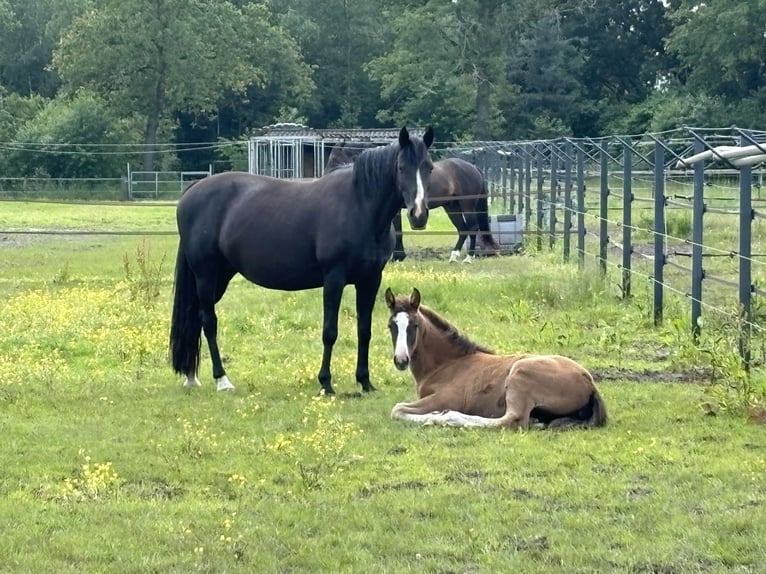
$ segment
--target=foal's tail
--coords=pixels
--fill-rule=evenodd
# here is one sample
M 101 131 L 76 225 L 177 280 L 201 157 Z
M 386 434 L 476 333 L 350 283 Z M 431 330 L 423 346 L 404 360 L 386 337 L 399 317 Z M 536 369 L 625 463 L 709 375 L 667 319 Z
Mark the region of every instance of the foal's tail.
M 549 428 L 561 430 L 571 428 L 581 427 L 590 428 L 605 426 L 608 420 L 606 406 L 597 389 L 594 388 L 589 398 L 588 404 L 579 411 L 578 414 L 585 412 L 590 414 L 590 416 L 585 415 L 584 418 L 569 416 L 554 419 L 549 423 Z
M 476 201 L 476 215 L 481 235 L 482 244 L 488 254 L 497 255 L 500 251 L 500 245 L 494 239 L 490 231 L 490 225 L 488 211 L 488 191 L 486 181 L 482 181 L 482 196 Z
M 180 245 L 179 247 L 176 264 L 173 308 L 172 313 L 170 336 L 170 356 L 173 368 L 176 373 L 187 375 L 196 375 L 200 360 L 201 336 L 202 324 L 199 311 L 200 307 L 196 289 L 195 278 Z

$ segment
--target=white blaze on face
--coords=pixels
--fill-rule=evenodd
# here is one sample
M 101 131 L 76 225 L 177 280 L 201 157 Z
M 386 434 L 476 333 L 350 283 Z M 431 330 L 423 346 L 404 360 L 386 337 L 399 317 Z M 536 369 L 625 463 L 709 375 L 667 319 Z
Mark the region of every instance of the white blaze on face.
M 418 170 L 416 175 L 417 191 L 415 202 L 415 216 L 420 217 L 424 210 L 425 193 L 425 189 L 421 175 L 420 171 Z
M 407 344 L 407 328 L 409 324 L 409 319 L 407 313 L 403 312 L 398 312 L 395 317 L 395 321 L 397 326 L 397 337 L 394 352 L 394 358 L 397 362 L 401 363 L 409 360 L 409 354 Z

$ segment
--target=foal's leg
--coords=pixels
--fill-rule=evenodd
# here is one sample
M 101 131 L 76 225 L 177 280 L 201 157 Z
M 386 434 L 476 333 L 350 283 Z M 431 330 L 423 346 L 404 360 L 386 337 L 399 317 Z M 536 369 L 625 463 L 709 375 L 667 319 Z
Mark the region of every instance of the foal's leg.
M 442 399 L 435 394 L 432 394 L 412 402 L 406 403 L 405 402 L 397 403 L 393 408 L 390 416 L 395 419 L 405 420 L 425 424 L 432 422 L 432 415 L 441 411 L 447 408 Z
M 318 380 L 325 394 L 335 394 L 332 384 L 332 377 L 330 368 L 333 349 L 338 333 L 338 314 L 345 282 L 345 277 L 341 271 L 330 271 L 325 274 L 323 290 L 323 330 L 322 334 L 323 350 L 322 362 L 318 376 Z
M 356 379 L 361 386 L 363 391 L 367 392 L 376 390 L 369 380 L 369 368 L 368 364 L 369 348 L 372 331 L 372 315 L 381 279 L 381 273 L 374 278 L 362 284 L 356 284 L 356 300 L 358 345 Z

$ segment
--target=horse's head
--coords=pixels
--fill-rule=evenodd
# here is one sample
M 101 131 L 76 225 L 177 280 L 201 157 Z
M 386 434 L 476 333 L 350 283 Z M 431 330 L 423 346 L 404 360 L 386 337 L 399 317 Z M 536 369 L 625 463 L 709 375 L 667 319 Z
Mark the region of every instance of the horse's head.
M 395 297 L 389 287 L 385 293 L 385 300 L 390 312 L 388 324 L 391 333 L 394 350 L 393 361 L 398 370 L 406 370 L 409 366 L 411 354 L 416 344 L 418 327 L 420 319 L 418 312 L 420 304 L 420 293 L 415 287 L 409 297 L 403 296 Z
M 432 128 L 428 127 L 422 139 L 418 138 L 411 138 L 407 130 L 404 126 L 400 132 L 398 141 L 399 145 L 396 161 L 397 175 L 397 187 L 402 194 L 410 224 L 413 229 L 423 229 L 426 225 L 428 218 L 428 208 L 427 204 L 429 177 L 433 167 L 428 150 L 433 141 L 434 136 Z

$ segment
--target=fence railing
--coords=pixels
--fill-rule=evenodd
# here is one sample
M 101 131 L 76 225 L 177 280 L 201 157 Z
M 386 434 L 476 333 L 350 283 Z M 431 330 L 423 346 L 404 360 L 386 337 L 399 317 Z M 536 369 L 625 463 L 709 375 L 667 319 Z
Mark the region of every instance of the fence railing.
M 503 212 L 525 214 L 526 247 L 539 250 L 560 245 L 564 260 L 575 254 L 582 269 L 589 254 L 596 260 L 601 273 L 606 274 L 609 265 L 621 270 L 620 288 L 623 298 L 631 297 L 631 282 L 636 276 L 648 279 L 653 284 L 653 317 L 656 324 L 662 323 L 666 291 L 689 298 L 692 333 L 696 340 L 701 335 L 703 307 L 733 317 L 740 326 L 739 349 L 745 368 L 750 369 L 753 330 L 764 331 L 753 313 L 754 298 L 766 294 L 758 285 L 766 273 L 764 245 L 766 239 L 757 221 L 766 218 L 766 203 L 761 197 L 766 151 L 766 133 L 734 128 L 719 130 L 686 128 L 670 133 L 588 139 L 565 139 L 523 142 L 485 142 L 462 151 L 481 168 L 490 184 L 493 205 Z M 723 292 L 711 290 L 713 284 L 729 288 Z M 725 294 L 737 293 L 736 302 Z

